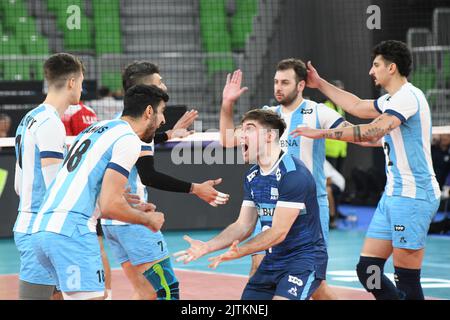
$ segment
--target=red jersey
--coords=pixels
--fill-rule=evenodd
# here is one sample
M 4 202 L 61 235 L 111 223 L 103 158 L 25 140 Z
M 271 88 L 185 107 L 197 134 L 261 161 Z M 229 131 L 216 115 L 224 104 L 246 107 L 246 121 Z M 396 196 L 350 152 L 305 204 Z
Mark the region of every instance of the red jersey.
M 98 121 L 96 114 L 94 110 L 86 106 L 81 102 L 77 105 L 71 105 L 66 111 L 62 118 L 66 131 L 66 136 L 75 136 L 88 127 L 92 124 Z

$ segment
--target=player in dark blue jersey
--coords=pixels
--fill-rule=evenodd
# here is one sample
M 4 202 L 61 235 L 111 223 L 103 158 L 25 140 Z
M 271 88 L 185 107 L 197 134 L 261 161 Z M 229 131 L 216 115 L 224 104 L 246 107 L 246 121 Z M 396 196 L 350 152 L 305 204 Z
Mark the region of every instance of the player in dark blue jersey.
M 313 176 L 300 160 L 282 151 L 279 142 L 279 138 L 287 127 L 284 122 L 275 112 L 259 109 L 250 111 L 244 115 L 242 122 L 241 146 L 246 163 L 256 163 L 245 176 L 244 185 L 244 199 L 238 219 L 217 236 L 206 242 L 184 237 L 190 244 L 190 248 L 176 253 L 177 261 L 188 263 L 206 254 L 230 247 L 228 251 L 210 259 L 210 267 L 215 268 L 222 262 L 239 258 L 266 249 L 266 255 L 256 272 L 250 279 L 242 295 L 242 299 L 266 300 L 271 299 L 285 299 L 302 300 L 309 299 L 325 277 L 326 268 L 328 257 L 320 222 L 319 208 L 316 193 L 316 188 Z M 258 218 L 262 226 L 262 232 L 241 246 L 237 245 L 252 234 Z

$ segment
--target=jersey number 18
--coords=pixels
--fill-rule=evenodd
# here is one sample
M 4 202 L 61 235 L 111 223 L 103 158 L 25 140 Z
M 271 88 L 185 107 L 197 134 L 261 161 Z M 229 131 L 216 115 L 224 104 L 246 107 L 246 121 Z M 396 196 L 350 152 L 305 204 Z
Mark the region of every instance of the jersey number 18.
M 87 139 L 80 144 L 76 150 L 77 151 L 74 151 L 79 141 L 78 141 L 73 145 L 69 151 L 69 152 L 64 161 L 63 166 L 67 164 L 67 170 L 70 172 L 74 171 L 78 166 L 80 163 L 85 152 L 87 151 L 91 144 L 91 140 Z

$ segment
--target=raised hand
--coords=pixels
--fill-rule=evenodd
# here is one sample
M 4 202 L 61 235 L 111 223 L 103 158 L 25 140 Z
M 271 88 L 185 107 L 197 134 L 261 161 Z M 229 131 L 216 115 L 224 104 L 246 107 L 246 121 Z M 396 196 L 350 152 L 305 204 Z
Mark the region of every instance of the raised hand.
M 175 253 L 172 255 L 176 258 L 176 262 L 182 262 L 186 264 L 199 258 L 208 253 L 208 247 L 206 243 L 202 241 L 193 239 L 186 235 L 182 238 L 190 244 L 190 247 L 186 250 L 182 250 Z
M 317 71 L 313 66 L 310 60 L 307 63 L 307 75 L 306 86 L 310 88 L 318 88 L 320 84 L 321 77 L 319 75 Z
M 223 90 L 223 101 L 225 102 L 234 103 L 239 99 L 242 94 L 248 90 L 248 88 L 246 87 L 241 88 L 242 80 L 242 71 L 238 69 L 238 70 L 234 71 L 232 75 L 230 74 L 227 75 L 226 83 Z
M 233 260 L 238 258 L 240 257 L 239 253 L 239 249 L 238 247 L 239 241 L 235 240 L 227 251 L 221 255 L 209 258 L 208 260 L 211 261 L 210 265 L 207 267 L 214 269 L 216 269 L 219 264 L 225 261 Z
M 190 135 L 194 133 L 194 131 L 192 130 L 188 130 L 188 129 L 198 117 L 198 111 L 194 109 L 188 111 L 179 119 L 171 130 L 166 131 L 167 134 L 169 139 L 179 138 L 183 138 Z
M 201 199 L 208 203 L 212 206 L 216 207 L 219 205 L 223 205 L 227 203 L 230 197 L 228 194 L 222 193 L 216 190 L 214 186 L 219 184 L 223 181 L 221 178 L 214 180 L 209 180 L 199 184 L 194 183 L 193 186 L 192 193 L 196 195 Z

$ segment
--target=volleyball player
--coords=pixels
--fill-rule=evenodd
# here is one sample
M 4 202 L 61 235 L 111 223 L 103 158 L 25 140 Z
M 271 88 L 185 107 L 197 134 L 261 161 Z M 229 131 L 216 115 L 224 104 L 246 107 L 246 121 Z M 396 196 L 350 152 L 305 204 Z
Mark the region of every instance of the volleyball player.
M 348 92 L 339 89 L 321 78 L 310 62 L 307 85 L 312 88 L 317 88 L 347 112 L 361 118 L 374 119 L 370 124 L 327 130 L 303 127 L 293 130 L 294 137 L 299 135 L 315 139 L 329 138 L 353 142 L 376 142 L 381 139 L 386 161 L 387 182 L 384 193 L 378 205 L 369 227 L 356 270 L 360 281 L 364 288 L 378 299 L 424 299 L 420 278 L 426 238 L 431 221 L 439 206 L 440 190 L 436 180 L 431 158 L 431 118 L 429 105 L 422 91 L 408 82 L 407 78 L 411 71 L 412 55 L 406 44 L 400 41 L 388 40 L 377 44 L 373 50 L 373 62 L 369 73 L 376 85 L 385 89 L 388 93 L 375 100 L 363 100 Z M 396 286 L 383 274 L 385 262 L 392 254 Z M 373 272 L 380 274 L 379 285 L 373 285 Z
M 95 231 L 96 219 L 94 208 L 98 199 L 100 211 L 104 217 L 142 225 L 155 232 L 159 231 L 164 221 L 164 214 L 153 211 L 155 206 L 145 203 L 141 203 L 133 207 L 129 205 L 123 194 L 128 181 L 128 175 L 140 155 L 142 142 L 151 142 L 157 129 L 164 121 L 164 111 L 168 96 L 164 91 L 154 86 L 137 85 L 125 92 L 123 116 L 119 119 L 100 122 L 88 128 L 78 135 L 56 176 L 55 180 L 48 189 L 43 202 L 33 226 L 32 245 L 40 264 L 56 279 L 65 299 L 104 299 L 104 273 L 98 241 Z
M 274 95 L 279 105 L 275 107 L 266 107 L 278 113 L 285 121 L 288 129 L 280 139 L 281 146 L 284 151 L 302 160 L 314 176 L 317 186 L 317 194 L 319 205 L 322 229 L 326 244 L 328 241 L 329 219 L 329 211 L 326 187 L 326 178 L 324 172 L 325 150 L 325 140 L 300 139 L 291 137 L 287 134 L 299 125 L 307 125 L 320 128 L 337 128 L 349 125 L 340 114 L 324 105 L 302 98 L 306 83 L 307 71 L 305 64 L 300 59 L 285 59 L 278 63 L 274 79 Z M 224 88 L 220 119 L 220 131 L 222 144 L 226 147 L 235 146 L 239 140 L 240 130 L 234 128 L 233 117 L 233 106 L 239 98 L 248 88 L 241 88 L 242 72 L 238 69 L 232 76 L 228 75 L 226 84 Z M 337 299 L 336 295 L 323 280 L 321 287 L 314 295 L 313 299 Z M 252 257 L 252 273 L 263 258 L 257 254 Z M 261 231 L 256 229 L 255 234 Z
M 106 238 L 129 281 L 133 286 L 134 290 L 133 299 L 149 299 L 172 300 L 179 299 L 179 283 L 173 270 L 167 245 L 162 232 L 153 233 L 139 225 L 134 225 L 112 220 L 103 219 L 102 223 Z M 221 179 L 207 181 L 201 184 L 196 184 L 180 180 L 156 171 L 154 167 L 154 144 L 166 140 L 168 135 L 187 134 L 189 119 L 196 119 L 196 112 L 191 111 L 185 115 L 185 125 L 181 126 L 181 130 L 178 134 L 176 126 L 172 132 L 160 134 L 151 144 L 143 144 L 140 156 L 136 166 L 130 171 L 129 184 L 132 193 L 137 194 L 146 201 L 148 197 L 146 185 L 159 189 L 173 192 L 194 193 L 204 200 L 215 206 L 226 203 L 228 196 L 217 192 L 212 186 L 219 183 Z M 128 65 L 123 72 L 123 79 L 124 91 L 133 85 L 140 84 L 155 85 L 166 91 L 167 89 L 160 74 L 159 67 L 149 61 L 137 61 Z
M 189 249 L 176 253 L 179 261 L 190 262 L 206 254 L 232 246 L 223 254 L 209 259 L 211 262 L 210 267 L 215 268 L 222 262 L 235 259 L 264 250 L 266 254 L 256 272 L 249 280 L 242 295 L 243 300 L 305 300 L 310 298 L 325 278 L 327 259 L 327 252 L 321 228 L 319 208 L 316 192 L 316 183 L 311 173 L 300 160 L 282 151 L 279 140 L 286 128 L 284 121 L 275 112 L 260 109 L 250 111 L 244 115 L 242 122 L 241 144 L 245 163 L 256 163 L 247 173 L 244 178 L 244 199 L 238 219 L 217 236 L 206 242 L 195 240 L 185 236 L 190 245 Z M 237 245 L 251 235 L 258 219 L 261 223 L 263 231 L 241 246 Z
M 45 78 L 48 84 L 48 93 L 44 102 L 26 114 L 18 126 L 15 139 L 16 167 L 15 185 L 20 199 L 17 218 L 13 229 L 15 242 L 20 254 L 19 293 L 19 299 L 26 299 L 39 300 L 48 299 L 53 295 L 55 281 L 47 271 L 40 266 L 30 242 L 31 230 L 47 189 L 54 179 L 66 152 L 65 140 L 66 136 L 64 126 L 60 119 L 70 104 L 77 104 L 80 98 L 82 87 L 84 67 L 81 61 L 75 56 L 64 53 L 59 53 L 53 55 L 45 61 L 44 68 Z

